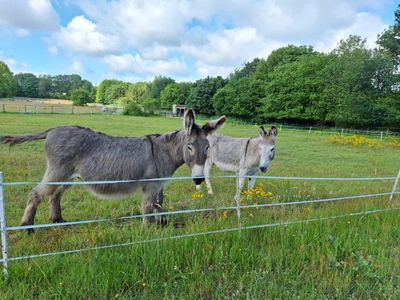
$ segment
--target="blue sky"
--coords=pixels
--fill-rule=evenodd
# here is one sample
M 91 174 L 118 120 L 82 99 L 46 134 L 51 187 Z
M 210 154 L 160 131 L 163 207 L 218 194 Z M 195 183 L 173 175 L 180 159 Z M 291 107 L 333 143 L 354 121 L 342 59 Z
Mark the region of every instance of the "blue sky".
M 150 1 L 122 0 L 107 1 L 71 0 L 0 0 L 0 60 L 6 62 L 14 73 L 27 72 L 38 74 L 78 74 L 96 84 L 107 78 L 115 78 L 132 82 L 149 81 L 158 75 L 169 76 L 181 81 L 191 81 L 208 76 L 226 76 L 236 68 L 257 57 L 267 57 L 271 51 L 288 44 L 311 45 L 317 50 L 327 52 L 332 50 L 340 40 L 351 34 L 357 34 L 367 38 L 369 46 L 373 47 L 378 34 L 394 22 L 394 13 L 398 2 L 389 0 L 309 0 L 305 1 L 287 0 L 243 0 L 239 1 L 191 0 L 154 0 Z

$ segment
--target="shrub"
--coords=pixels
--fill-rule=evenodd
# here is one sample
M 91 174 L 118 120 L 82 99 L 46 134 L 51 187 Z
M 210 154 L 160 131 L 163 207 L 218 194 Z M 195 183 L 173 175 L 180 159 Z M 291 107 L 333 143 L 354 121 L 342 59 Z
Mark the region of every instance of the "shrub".
M 144 116 L 149 115 L 145 112 L 144 112 L 142 107 L 136 102 L 132 102 L 129 102 L 124 106 L 122 114 L 125 115 Z

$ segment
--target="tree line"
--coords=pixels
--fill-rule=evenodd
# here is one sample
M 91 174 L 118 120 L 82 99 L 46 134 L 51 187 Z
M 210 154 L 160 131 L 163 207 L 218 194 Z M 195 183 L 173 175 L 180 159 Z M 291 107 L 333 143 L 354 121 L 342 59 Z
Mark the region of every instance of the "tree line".
M 66 75 L 58 75 L 54 76 L 46 75 L 41 75 L 37 76 L 31 73 L 20 73 L 13 75 L 6 64 L 0 61 L 0 97 L 11 97 L 15 96 L 20 97 L 43 98 L 68 99 L 73 101 L 75 105 L 83 105 L 87 103 L 94 102 L 95 98 L 95 88 L 91 82 L 82 78 L 78 74 Z
M 334 50 L 329 53 L 316 52 L 313 47 L 305 45 L 301 46 L 290 45 L 275 50 L 266 58 L 257 58 L 231 73 L 227 78 L 217 77 L 208 77 L 192 82 L 177 82 L 170 77 L 158 76 L 151 82 L 130 83 L 117 80 L 103 80 L 96 89 L 90 83 L 76 75 L 42 76 L 37 77 L 26 74 L 18 74 L 13 76 L 4 63 L 0 63 L 0 97 L 14 94 L 24 96 L 36 95 L 40 97 L 51 96 L 57 98 L 64 94 L 68 97 L 87 100 L 74 102 L 81 104 L 91 101 L 103 104 L 114 104 L 124 107 L 124 114 L 140 115 L 152 113 L 155 109 L 171 110 L 173 104 L 183 104 L 194 109 L 197 113 L 207 115 L 225 115 L 249 121 L 260 123 L 275 121 L 296 123 L 359 127 L 381 127 L 400 128 L 400 44 L 397 39 L 400 34 L 400 6 L 395 12 L 395 23 L 378 36 L 377 43 L 378 47 L 374 49 L 367 48 L 366 40 L 358 36 L 350 36 L 340 42 Z

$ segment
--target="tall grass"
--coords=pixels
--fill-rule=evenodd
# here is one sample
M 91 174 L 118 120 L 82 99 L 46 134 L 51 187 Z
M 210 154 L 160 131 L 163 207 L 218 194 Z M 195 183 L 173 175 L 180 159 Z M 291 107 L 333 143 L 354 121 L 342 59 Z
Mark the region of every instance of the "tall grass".
M 35 259 L 10 263 L 10 278 L 8 282 L 0 281 L 0 299 L 97 298 L 182 298 L 186 299 L 211 298 L 316 298 L 396 298 L 400 296 L 397 288 L 400 283 L 399 260 L 400 222 L 397 211 L 379 214 L 245 231 L 134 245 L 128 247 Z M 143 227 L 140 220 L 112 221 L 98 224 L 38 230 L 31 237 L 21 232 L 9 232 L 9 255 L 16 256 L 175 236 L 190 233 L 238 227 L 235 211 L 217 211 L 219 212 L 170 217 L 168 227 L 164 229 L 155 226 Z M 386 141 L 381 148 L 332 145 L 326 136 L 307 134 L 307 132 L 284 130 L 278 134 L 276 156 L 268 175 L 335 177 L 358 177 L 395 176 L 400 166 L 398 158 L 400 150 L 389 146 Z M 37 132 L 60 125 L 74 125 L 87 126 L 111 135 L 132 136 L 171 131 L 181 126 L 181 120 L 156 117 L 147 118 L 118 116 L 50 115 L 27 115 L 1 114 L 0 119 L 0 134 L 21 134 Z M 259 180 L 258 192 L 243 195 L 243 204 L 284 202 L 390 191 L 394 182 L 328 182 L 273 180 L 265 181 Z M 386 207 L 387 198 L 373 198 L 328 204 L 252 209 L 243 212 L 243 226 L 274 223 L 337 215 Z M 126 201 L 98 201 L 82 187 L 74 187 L 66 192 L 62 202 L 64 217 L 69 221 L 102 218 L 114 218 L 139 213 L 141 194 L 134 194 Z M 229 206 L 234 204 L 235 179 L 214 179 L 213 184 L 215 195 L 197 194 L 191 181 L 173 181 L 165 189 L 165 206 L 171 210 L 192 208 Z M 11 148 L 0 146 L 0 170 L 4 172 L 6 181 L 39 181 L 45 169 L 43 142 L 33 142 Z M 6 187 L 6 204 L 8 225 L 18 225 L 31 186 Z M 234 136 L 257 136 L 257 127 L 227 123 L 221 133 Z M 36 223 L 48 223 L 48 210 L 44 202 L 39 208 Z M 186 166 L 177 171 L 176 175 L 190 175 Z M 213 175 L 226 174 L 214 169 Z

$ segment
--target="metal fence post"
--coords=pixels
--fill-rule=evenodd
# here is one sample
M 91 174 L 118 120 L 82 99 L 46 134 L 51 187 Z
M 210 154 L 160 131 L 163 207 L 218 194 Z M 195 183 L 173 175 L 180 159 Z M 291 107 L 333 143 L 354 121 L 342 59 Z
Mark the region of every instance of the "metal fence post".
M 392 200 L 395 192 L 396 192 L 398 183 L 400 178 L 400 168 L 398 173 L 394 184 L 393 187 L 389 200 L 389 202 L 390 204 Z
M 2 254 L 3 272 L 5 277 L 7 278 L 8 274 L 8 259 L 7 234 L 6 220 L 5 207 L 5 203 L 4 205 L 5 199 L 4 195 L 3 178 L 3 174 L 4 173 L 0 172 L 0 228 L 1 234 L 2 250 Z

